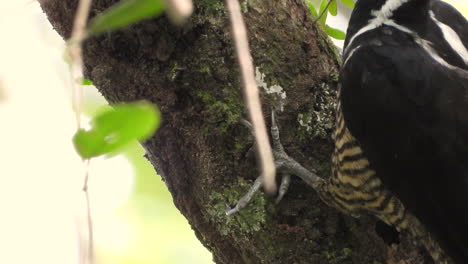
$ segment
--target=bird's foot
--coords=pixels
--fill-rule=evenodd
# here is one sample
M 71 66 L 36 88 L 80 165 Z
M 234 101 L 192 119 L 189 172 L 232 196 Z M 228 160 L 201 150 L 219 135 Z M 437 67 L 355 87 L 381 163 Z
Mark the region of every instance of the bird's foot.
M 273 153 L 277 170 L 282 176 L 276 200 L 276 204 L 280 202 L 288 190 L 291 179 L 291 175 L 295 175 L 299 177 L 314 189 L 317 189 L 319 185 L 323 182 L 323 179 L 317 176 L 316 174 L 309 171 L 303 167 L 286 153 L 281 143 L 277 124 L 274 111 L 272 111 L 272 124 L 271 126 L 272 148 Z M 235 214 L 248 205 L 254 195 L 260 188 L 264 179 L 260 175 L 248 191 L 237 203 L 234 208 L 228 208 L 225 214 L 230 215 Z M 252 125 L 247 121 L 242 119 L 242 123 L 252 131 Z

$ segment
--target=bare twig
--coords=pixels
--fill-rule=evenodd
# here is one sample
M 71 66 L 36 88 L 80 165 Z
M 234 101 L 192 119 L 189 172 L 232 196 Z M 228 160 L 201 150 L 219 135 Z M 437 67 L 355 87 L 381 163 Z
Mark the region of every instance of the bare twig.
M 176 24 L 180 24 L 184 22 L 191 14 L 193 10 L 193 5 L 192 0 L 165 0 L 166 6 L 166 11 L 168 14 L 171 20 L 172 21 Z
M 74 80 L 73 84 L 74 88 L 74 106 L 76 115 L 77 125 L 79 129 L 81 126 L 81 108 L 83 92 L 82 91 L 83 70 L 82 48 L 81 43 L 84 38 L 85 34 L 86 23 L 88 19 L 89 11 L 91 4 L 91 0 L 80 0 L 74 22 L 73 29 L 69 45 L 69 50 L 72 61 L 72 75 Z
M 322 18 L 325 13 L 326 12 L 327 12 L 329 7 L 333 1 L 334 0 L 329 0 L 327 4 L 324 9 L 313 22 L 314 24 L 319 20 Z
M 75 16 L 71 38 L 69 42 L 69 51 L 72 62 L 71 69 L 72 67 L 74 99 L 73 103 L 76 116 L 76 120 L 78 129 L 81 128 L 81 121 L 82 101 L 83 93 L 82 89 L 83 75 L 82 41 L 84 39 L 86 31 L 86 24 L 88 19 L 89 11 L 91 4 L 91 0 L 80 0 L 78 6 L 77 12 Z M 86 168 L 83 189 L 82 189 L 85 195 L 87 215 L 88 241 L 88 250 L 87 258 L 89 264 L 94 264 L 94 254 L 93 227 L 89 195 L 88 187 L 89 165 L 89 160 L 85 161 Z
M 226 0 L 226 3 L 231 22 L 233 37 L 235 43 L 236 51 L 241 71 L 245 92 L 245 99 L 247 107 L 253 126 L 255 137 L 256 138 L 264 183 L 264 187 L 266 191 L 271 193 L 276 191 L 276 185 L 275 178 L 276 170 L 273 161 L 273 157 L 266 130 L 265 122 L 262 114 L 258 88 L 255 81 L 252 58 L 250 54 L 246 28 L 243 19 L 240 7 L 238 0 Z
M 90 264 L 94 263 L 94 239 L 93 224 L 92 217 L 90 200 L 88 187 L 89 175 L 89 168 L 90 160 L 88 159 L 86 163 L 86 167 L 85 176 L 84 182 L 82 190 L 84 192 L 86 201 L 87 218 L 88 230 L 88 260 Z

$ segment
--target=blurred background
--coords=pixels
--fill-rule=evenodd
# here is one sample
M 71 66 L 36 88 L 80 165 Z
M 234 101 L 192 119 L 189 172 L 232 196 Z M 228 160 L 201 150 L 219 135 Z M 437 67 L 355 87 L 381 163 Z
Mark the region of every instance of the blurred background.
M 86 233 L 86 216 L 85 199 L 81 190 L 84 178 L 84 166 L 73 147 L 71 139 L 76 130 L 76 123 L 71 104 L 71 78 L 69 68 L 64 58 L 65 44 L 48 22 L 37 2 L 25 0 L 0 0 L 0 124 L 0 263 L 79 263 L 79 248 L 83 246 L 79 242 L 80 234 Z M 89 167 L 91 206 L 95 235 L 97 264 L 119 264 L 212 263 L 210 254 L 196 238 L 187 222 L 174 206 L 171 198 L 163 182 L 143 156 L 144 151 L 136 142 L 125 148 L 123 154 L 114 157 L 93 159 Z M 83 86 L 85 93 L 83 120 L 88 120 L 107 104 L 92 85 Z M 345 31 L 348 11 L 341 10 L 345 16 L 329 18 L 328 24 Z M 468 15 L 468 3 L 464 0 L 448 1 Z
M 78 263 L 80 246 L 78 233 L 86 235 L 86 214 L 85 199 L 81 190 L 84 179 L 84 167 L 73 147 L 71 139 L 76 130 L 76 121 L 71 105 L 71 79 L 69 67 L 65 60 L 65 43 L 52 28 L 36 1 L 0 0 L 0 121 L 0 263 L 46 263 L 51 264 Z M 143 157 L 144 151 L 136 142 L 125 148 L 123 154 L 110 158 L 92 159 L 89 170 L 91 179 L 89 183 L 96 249 L 96 259 L 98 264 L 211 263 L 211 254 L 196 238 L 188 223 L 175 207 L 165 185 L 149 163 Z M 85 94 L 83 117 L 84 124 L 97 112 L 106 107 L 106 103 L 94 86 L 83 86 Z

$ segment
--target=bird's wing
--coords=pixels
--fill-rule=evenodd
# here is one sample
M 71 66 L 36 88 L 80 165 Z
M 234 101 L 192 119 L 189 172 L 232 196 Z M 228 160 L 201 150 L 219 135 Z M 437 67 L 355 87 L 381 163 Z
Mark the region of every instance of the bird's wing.
M 441 22 L 447 25 L 455 31 L 462 41 L 466 49 L 468 49 L 468 22 L 464 16 L 456 9 L 452 6 L 444 1 L 435 0 L 431 2 L 430 10 L 434 13 L 436 19 Z
M 357 138 L 376 173 L 383 180 L 384 186 L 394 193 L 420 220 L 439 240 L 441 244 L 453 258 L 468 260 L 468 71 L 440 64 L 408 35 L 393 28 L 391 34 L 383 35 L 376 30 L 364 36 L 355 49 L 350 52 L 341 73 L 341 100 L 345 121 L 351 133 Z

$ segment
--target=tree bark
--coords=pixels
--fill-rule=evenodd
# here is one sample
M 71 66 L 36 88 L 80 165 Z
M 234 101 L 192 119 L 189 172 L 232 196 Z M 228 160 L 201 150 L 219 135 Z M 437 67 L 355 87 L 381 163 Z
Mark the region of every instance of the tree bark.
M 88 40 L 84 45 L 85 75 L 91 80 L 110 103 L 126 102 L 144 99 L 159 105 L 164 120 L 156 135 L 143 144 L 149 159 L 170 190 L 175 205 L 188 220 L 200 241 L 213 253 L 214 262 L 220 263 L 430 263 L 422 249 L 411 244 L 403 235 L 399 244 L 388 246 L 375 230 L 376 219 L 364 215 L 357 219 L 342 214 L 324 204 L 312 189 L 299 180 L 294 179 L 284 199 L 277 205 L 262 193 L 257 193 L 251 204 L 238 214 L 228 217 L 223 211 L 234 204 L 247 190 L 259 174 L 254 158 L 249 155 L 253 140 L 247 129 L 239 123 L 239 119 L 246 116 L 242 101 L 238 67 L 231 39 L 228 19 L 222 0 L 197 0 L 195 4 L 195 12 L 187 23 L 181 27 L 173 26 L 164 16 Z M 250 42 L 258 79 L 263 80 L 265 88 L 262 97 L 265 116 L 269 116 L 269 110 L 272 105 L 285 108 L 277 116 L 282 141 L 287 153 L 306 167 L 325 177 L 329 176 L 332 145 L 330 135 L 333 128 L 339 61 L 336 50 L 318 26 L 314 24 L 302 0 L 246 0 L 241 3 L 249 32 Z M 54 27 L 66 40 L 70 35 L 77 0 L 46 0 L 40 4 Z M 95 0 L 91 12 L 91 18 L 109 7 L 116 0 Z M 282 101 L 278 91 L 283 91 L 287 97 Z

